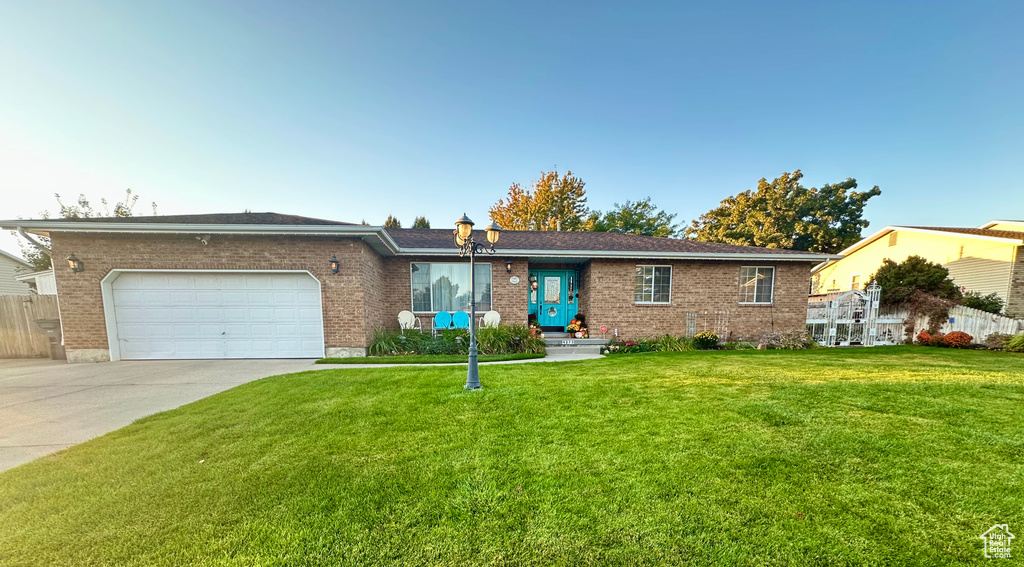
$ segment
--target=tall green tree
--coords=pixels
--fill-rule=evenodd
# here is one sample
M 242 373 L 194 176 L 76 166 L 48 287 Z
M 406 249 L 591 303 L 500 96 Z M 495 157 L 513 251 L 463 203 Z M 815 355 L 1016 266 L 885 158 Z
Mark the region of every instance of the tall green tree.
M 525 189 L 518 183 L 512 184 L 505 199 L 500 199 L 490 210 L 490 218 L 505 229 L 514 230 L 578 231 L 588 229 L 587 222 L 590 212 L 586 205 L 585 182 L 568 171 L 561 175 L 556 171 L 543 172 L 531 189 Z
M 994 292 L 983 296 L 980 292 L 974 291 L 970 291 L 965 293 L 961 301 L 962 305 L 995 314 L 1001 313 L 1004 306 L 1004 301 Z
M 426 217 L 422 216 L 417 216 L 414 220 L 413 224 L 411 228 L 416 229 L 430 229 L 430 222 Z
M 694 221 L 686 231 L 687 237 L 702 241 L 774 248 L 784 248 L 826 253 L 836 253 L 861 239 L 861 230 L 869 225 L 868 221 L 863 219 L 863 209 L 870 198 L 882 194 L 877 186 L 867 191 L 857 192 L 857 181 L 851 178 L 839 183 L 825 185 L 820 188 L 807 188 L 798 183 L 803 175 L 799 169 L 791 173 L 785 173 L 770 182 L 763 178 L 759 182 L 756 190 L 743 192 L 722 201 L 720 205 Z
M 401 228 L 401 223 L 394 215 L 389 215 L 383 225 L 386 228 Z
M 651 197 L 635 202 L 627 201 L 623 204 L 615 203 L 613 209 L 603 213 L 593 212 L 590 216 L 590 230 L 601 232 L 612 232 L 662 237 L 671 237 L 677 235 L 680 227 L 672 222 L 677 215 L 668 213 L 651 203 Z
M 64 202 L 59 194 L 54 193 L 59 209 L 59 218 L 73 219 L 103 217 L 132 217 L 139 198 L 130 188 L 125 191 L 125 199 L 114 202 L 111 210 L 111 203 L 105 198 L 100 199 L 101 208 L 95 208 L 90 200 L 84 194 L 80 194 L 74 202 L 69 204 Z M 49 250 L 50 242 L 49 238 L 39 236 L 35 239 L 47 248 L 43 249 L 19 239 L 23 257 L 37 270 L 45 270 L 51 268 L 51 260 Z M 46 219 L 51 218 L 51 213 L 47 210 L 40 213 L 41 218 Z M 157 205 L 154 201 L 151 205 L 153 214 L 157 215 Z
M 962 299 L 962 292 L 949 276 L 949 270 L 938 263 L 933 263 L 918 255 L 912 255 L 899 264 L 887 258 L 869 280 L 881 286 L 881 302 L 887 305 L 903 305 L 912 301 L 917 292 L 922 292 L 939 298 L 956 301 Z
M 899 264 L 887 258 L 869 280 L 881 287 L 881 304 L 904 307 L 908 310 L 908 315 L 904 322 L 907 343 L 912 342 L 916 330 L 915 326 L 919 317 L 928 316 L 928 332 L 936 333 L 940 326 L 949 318 L 949 308 L 955 305 L 962 297 L 960 289 L 949 277 L 949 270 L 938 263 L 933 263 L 918 255 L 912 255 Z

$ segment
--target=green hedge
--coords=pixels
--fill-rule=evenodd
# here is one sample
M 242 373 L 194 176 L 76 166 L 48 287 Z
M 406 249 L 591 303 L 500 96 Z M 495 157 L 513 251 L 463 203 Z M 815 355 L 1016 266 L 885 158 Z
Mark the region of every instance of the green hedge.
M 462 329 L 441 331 L 436 337 L 432 333 L 415 330 L 400 331 L 375 328 L 369 351 L 370 356 L 389 356 L 415 354 L 434 355 L 457 355 L 468 354 L 469 342 L 469 331 Z M 543 339 L 535 337 L 525 325 L 503 325 L 478 329 L 477 334 L 478 350 L 481 355 L 525 353 L 545 354 L 545 347 Z

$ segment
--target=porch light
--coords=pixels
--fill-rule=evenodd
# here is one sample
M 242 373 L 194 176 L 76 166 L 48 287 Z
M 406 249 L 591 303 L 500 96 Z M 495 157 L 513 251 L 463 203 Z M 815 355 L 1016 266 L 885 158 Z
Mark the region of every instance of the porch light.
M 474 223 L 465 213 L 462 217 L 456 221 L 456 241 L 461 245 L 464 241 L 470 237 Z
M 512 269 L 512 259 L 510 259 L 512 258 L 506 259 L 505 265 L 507 273 L 511 273 Z
M 68 265 L 72 272 L 80 272 L 84 271 L 84 263 L 77 257 L 72 253 L 67 258 Z
M 338 274 L 340 265 L 336 255 L 332 255 L 332 257 L 330 260 L 330 267 L 332 274 Z
M 486 236 L 489 243 L 494 244 L 499 240 L 500 233 L 503 229 L 497 223 L 492 221 L 492 223 L 485 228 Z
M 533 290 L 537 290 L 539 287 L 539 283 L 536 275 L 534 274 L 530 274 L 528 280 L 529 278 L 530 288 Z

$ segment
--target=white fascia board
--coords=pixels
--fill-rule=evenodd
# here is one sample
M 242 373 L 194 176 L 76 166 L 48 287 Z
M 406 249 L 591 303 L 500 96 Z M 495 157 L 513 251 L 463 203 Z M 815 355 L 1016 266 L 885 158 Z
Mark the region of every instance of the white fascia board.
M 836 257 L 824 254 L 768 254 L 746 253 L 705 253 L 697 252 L 691 253 L 669 252 L 630 251 L 580 250 L 566 250 L 500 249 L 495 252 L 496 256 L 561 258 L 580 258 L 652 259 L 734 260 L 806 261 L 825 261 Z M 450 248 L 433 249 L 422 248 L 418 249 L 400 249 L 398 256 L 455 256 L 459 254 L 458 249 Z

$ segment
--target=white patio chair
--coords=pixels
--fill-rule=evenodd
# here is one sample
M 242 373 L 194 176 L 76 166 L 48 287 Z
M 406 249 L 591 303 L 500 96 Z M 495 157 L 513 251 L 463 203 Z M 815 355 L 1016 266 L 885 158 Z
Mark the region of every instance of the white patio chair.
M 398 315 L 398 320 L 401 330 L 414 329 L 422 330 L 421 320 L 415 316 L 411 311 L 403 310 Z
M 481 319 L 481 327 L 497 327 L 499 324 L 501 319 L 500 314 L 496 311 L 492 310 L 485 313 Z

